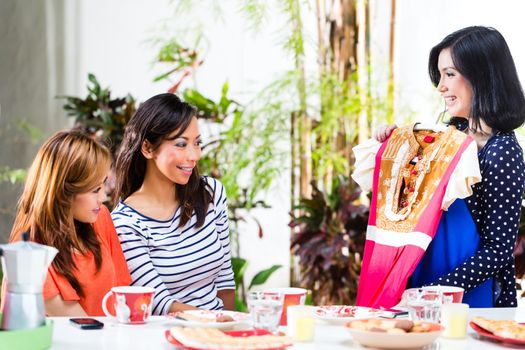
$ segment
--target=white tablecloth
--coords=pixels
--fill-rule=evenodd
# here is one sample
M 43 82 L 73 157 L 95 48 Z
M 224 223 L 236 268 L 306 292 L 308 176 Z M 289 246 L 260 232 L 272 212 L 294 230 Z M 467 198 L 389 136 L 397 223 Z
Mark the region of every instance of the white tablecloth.
M 81 330 L 69 324 L 68 318 L 62 317 L 53 317 L 54 323 L 53 345 L 51 349 L 55 350 L 90 349 L 124 350 L 143 349 L 149 350 L 160 349 L 174 349 L 175 347 L 166 341 L 164 332 L 172 326 L 165 317 L 152 317 L 146 325 L 118 325 L 114 320 L 102 317 L 98 319 L 106 324 L 102 330 Z M 311 350 L 334 350 L 363 349 L 359 344 L 353 341 L 348 331 L 342 326 L 336 326 L 319 323 L 316 326 L 314 343 L 298 343 L 288 349 Z M 510 346 L 480 338 L 469 326 L 468 337 L 463 340 L 452 340 L 441 338 L 424 349 L 428 350 L 479 350 L 508 348 Z M 525 313 L 525 309 L 505 308 L 495 308 L 493 309 L 470 309 L 470 317 L 479 315 L 494 319 L 512 319 Z

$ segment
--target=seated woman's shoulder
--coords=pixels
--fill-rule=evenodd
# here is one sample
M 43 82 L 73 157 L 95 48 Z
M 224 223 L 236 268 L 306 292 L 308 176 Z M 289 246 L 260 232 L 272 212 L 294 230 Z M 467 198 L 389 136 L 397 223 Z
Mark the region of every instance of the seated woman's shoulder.
M 217 179 L 210 176 L 202 176 L 203 181 L 210 187 L 213 192 L 214 192 L 218 189 L 222 188 L 223 186 L 221 182 Z
M 219 180 L 209 176 L 202 176 L 203 181 L 206 185 L 207 189 L 211 194 L 214 198 L 215 202 L 226 196 L 225 190 L 223 185 Z

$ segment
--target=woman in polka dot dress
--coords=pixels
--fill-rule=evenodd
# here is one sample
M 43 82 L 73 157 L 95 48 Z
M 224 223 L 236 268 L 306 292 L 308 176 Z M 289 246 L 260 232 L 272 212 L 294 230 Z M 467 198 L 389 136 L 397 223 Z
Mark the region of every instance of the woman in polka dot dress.
M 449 122 L 464 130 L 477 142 L 482 181 L 473 186 L 473 195 L 464 201 L 458 199 L 452 208 L 444 214 L 440 224 L 444 229 L 438 232 L 413 275 L 412 286 L 420 284 L 436 284 L 458 286 L 465 288 L 465 298 L 472 307 L 517 307 L 515 280 L 515 267 L 513 254 L 518 230 L 522 197 L 525 185 L 525 165 L 522 151 L 513 131 L 525 122 L 525 99 L 510 51 L 502 35 L 496 29 L 476 26 L 464 28 L 449 35 L 431 50 L 429 58 L 429 74 L 432 81 L 444 98 L 448 114 L 454 116 Z M 469 245 L 475 244 L 472 252 L 452 266 L 437 275 L 435 265 L 442 265 L 454 255 L 465 253 L 465 233 L 471 225 L 476 238 Z M 378 128 L 374 137 L 382 143 L 397 126 L 391 125 Z M 466 215 L 460 214 L 463 207 Z M 456 251 L 449 249 L 455 245 Z

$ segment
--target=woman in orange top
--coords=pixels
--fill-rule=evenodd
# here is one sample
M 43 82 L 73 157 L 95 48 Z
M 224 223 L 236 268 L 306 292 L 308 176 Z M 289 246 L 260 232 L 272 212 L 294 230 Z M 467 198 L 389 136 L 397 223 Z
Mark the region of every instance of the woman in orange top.
M 59 250 L 49 269 L 43 290 L 46 312 L 49 316 L 102 316 L 101 303 L 103 296 L 114 286 L 129 285 L 131 281 L 130 275 L 108 209 L 102 204 L 105 199 L 105 180 L 111 166 L 111 156 L 107 149 L 83 133 L 76 131 L 64 131 L 57 133 L 47 140 L 40 149 L 30 169 L 18 210 L 10 240 L 19 240 L 22 232 L 28 231 L 32 241 L 54 247 Z

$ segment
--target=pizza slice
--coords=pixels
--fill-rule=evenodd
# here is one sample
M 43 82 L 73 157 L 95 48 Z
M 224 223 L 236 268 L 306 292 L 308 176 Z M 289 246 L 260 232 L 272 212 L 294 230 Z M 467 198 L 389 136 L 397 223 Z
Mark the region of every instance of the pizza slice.
M 238 337 L 231 336 L 217 329 L 204 328 L 174 327 L 170 329 L 171 335 L 184 346 L 192 348 L 207 349 L 243 349 L 250 350 L 276 348 L 283 348 L 292 344 L 291 339 L 287 337 L 268 334 L 269 335 L 253 335 Z
M 512 339 L 525 340 L 525 325 L 518 324 L 515 320 L 491 320 L 480 316 L 476 316 L 472 318 L 472 322 L 495 335 L 500 337 Z
M 501 336 L 499 337 L 521 340 L 525 340 L 525 326 L 519 324 L 515 324 L 517 325 L 506 326 L 498 328 L 494 333 L 494 335 Z
M 472 322 L 473 322 L 479 326 L 492 333 L 493 333 L 502 327 L 507 327 L 517 325 L 516 321 L 510 320 L 493 320 L 485 318 L 481 316 L 475 316 L 472 318 Z

